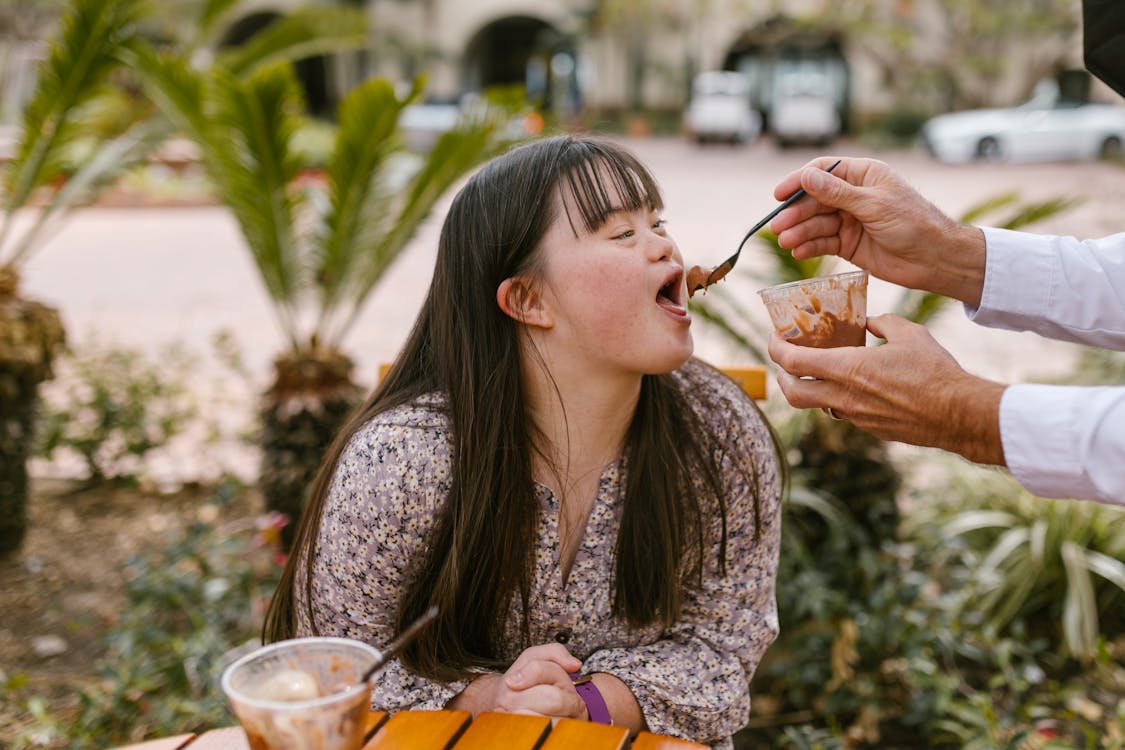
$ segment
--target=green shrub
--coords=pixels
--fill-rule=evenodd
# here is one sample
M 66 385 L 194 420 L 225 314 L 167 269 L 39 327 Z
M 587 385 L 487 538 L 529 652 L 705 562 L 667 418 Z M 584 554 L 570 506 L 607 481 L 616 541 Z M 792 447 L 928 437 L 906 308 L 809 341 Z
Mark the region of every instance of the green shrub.
M 1001 472 L 965 467 L 959 471 L 951 470 L 946 488 L 928 493 L 942 499 L 923 502 L 913 518 L 918 534 L 925 536 L 939 562 L 958 558 L 972 571 L 957 607 L 967 616 L 975 617 L 1003 634 L 1015 623 L 1023 623 L 1031 633 L 1048 639 L 1055 651 L 1087 662 L 1096 659 L 1105 642 L 1125 634 L 1125 510 L 1094 502 L 1037 499 Z
M 155 736 L 166 736 L 236 723 L 218 684 L 221 671 L 236 655 L 256 646 L 264 612 L 279 577 L 277 519 L 267 517 L 245 519 L 217 526 L 197 522 L 182 534 L 137 556 L 127 565 L 127 604 L 119 622 L 107 636 L 108 654 L 99 664 L 100 681 L 79 691 L 80 715 L 68 731 L 72 747 L 105 747 Z M 234 493 L 244 491 L 236 485 L 228 485 L 217 492 L 215 503 L 229 503 Z
M 135 479 L 142 473 L 145 457 L 151 451 L 165 445 L 197 415 L 196 405 L 184 378 L 192 363 L 181 349 L 169 349 L 154 362 L 137 350 L 96 344 L 81 350 L 70 348 L 56 363 L 56 379 L 42 388 L 38 430 L 39 439 L 38 454 L 49 460 L 66 453 L 77 456 L 89 481 L 96 482 L 111 479 Z
M 57 377 L 42 387 L 36 427 L 37 474 L 84 480 L 91 484 L 107 481 L 175 489 L 188 482 L 210 486 L 231 473 L 250 481 L 256 462 L 253 455 L 252 407 L 247 406 L 246 394 L 257 390 L 250 374 L 242 362 L 237 342 L 228 332 L 220 331 L 213 336 L 211 360 L 189 352 L 181 346 L 170 346 L 153 355 L 128 347 L 95 342 L 69 349 L 56 364 Z

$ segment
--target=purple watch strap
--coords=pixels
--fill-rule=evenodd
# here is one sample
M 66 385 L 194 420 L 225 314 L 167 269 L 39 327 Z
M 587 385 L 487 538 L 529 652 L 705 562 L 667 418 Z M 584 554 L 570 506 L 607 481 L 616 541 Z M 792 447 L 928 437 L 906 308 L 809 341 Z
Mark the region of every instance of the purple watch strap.
M 592 680 L 592 676 L 573 673 L 571 677 L 578 695 L 582 698 L 586 705 L 590 722 L 612 725 L 612 719 L 604 699 L 598 688 Z

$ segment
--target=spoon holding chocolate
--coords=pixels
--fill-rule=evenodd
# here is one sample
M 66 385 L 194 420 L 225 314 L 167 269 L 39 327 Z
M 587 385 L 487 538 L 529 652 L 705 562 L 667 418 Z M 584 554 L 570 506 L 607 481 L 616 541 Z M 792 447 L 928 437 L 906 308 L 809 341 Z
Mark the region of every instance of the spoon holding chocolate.
M 745 243 L 783 210 L 807 194 L 803 188 L 799 188 L 795 192 L 751 228 L 742 239 L 734 253 L 721 264 L 710 269 L 694 266 L 687 272 L 687 285 L 689 298 L 693 296 L 695 292 L 703 290 L 725 277 L 733 268 Z M 838 160 L 825 170 L 829 173 L 842 162 Z

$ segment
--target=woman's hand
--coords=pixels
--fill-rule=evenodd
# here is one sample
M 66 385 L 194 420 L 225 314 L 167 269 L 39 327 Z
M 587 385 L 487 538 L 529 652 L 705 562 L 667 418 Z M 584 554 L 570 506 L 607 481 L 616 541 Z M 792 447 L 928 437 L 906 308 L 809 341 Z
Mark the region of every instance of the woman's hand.
M 530 647 L 522 652 L 505 674 L 488 674 L 477 678 L 449 704 L 450 708 L 468 710 L 475 714 L 487 711 L 536 714 L 556 718 L 587 719 L 586 705 L 573 686 L 570 674 L 581 669 L 581 661 L 569 653 L 562 645 L 554 643 Z

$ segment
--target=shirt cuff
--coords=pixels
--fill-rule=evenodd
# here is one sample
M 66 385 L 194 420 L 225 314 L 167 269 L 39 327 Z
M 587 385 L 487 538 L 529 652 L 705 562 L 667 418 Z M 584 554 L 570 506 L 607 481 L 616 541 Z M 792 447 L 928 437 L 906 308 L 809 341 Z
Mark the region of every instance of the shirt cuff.
M 970 320 L 980 325 L 1011 330 L 1024 330 L 1008 323 L 1013 316 L 1021 318 L 1038 318 L 1049 306 L 1058 269 L 1058 258 L 1052 247 L 1053 238 L 996 228 L 982 228 L 986 242 L 986 267 L 980 307 L 963 306 Z
M 1004 390 L 1000 405 L 1000 429 L 1006 463 L 1015 478 L 1030 492 L 1043 498 L 1080 498 L 1125 505 L 1125 483 L 1120 468 L 1125 457 L 1125 419 L 1125 388 L 1023 384 L 1010 386 Z

